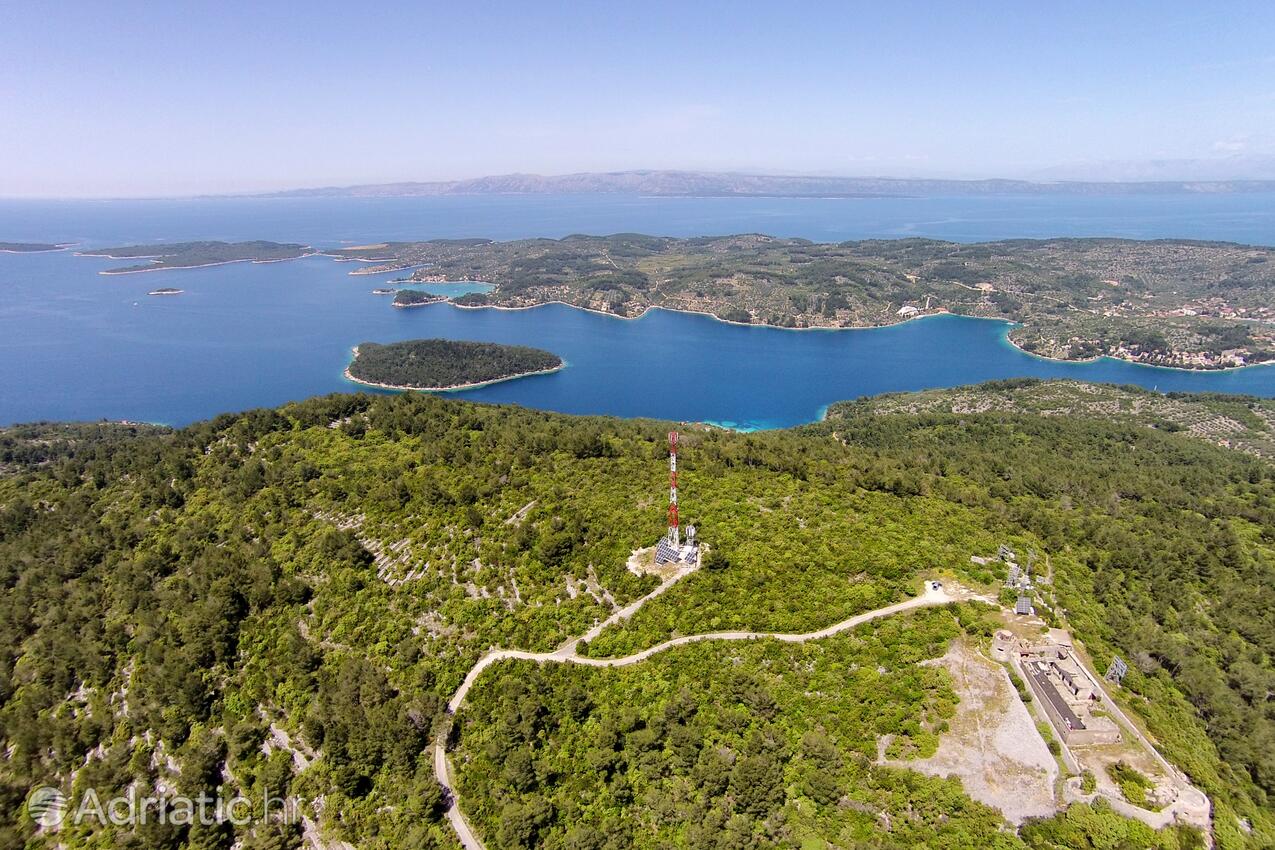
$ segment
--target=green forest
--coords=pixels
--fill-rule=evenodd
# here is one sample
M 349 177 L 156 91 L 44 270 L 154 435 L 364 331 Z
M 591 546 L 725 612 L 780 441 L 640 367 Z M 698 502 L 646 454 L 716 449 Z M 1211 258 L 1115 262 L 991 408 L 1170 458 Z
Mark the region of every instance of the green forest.
M 454 847 L 427 746 L 447 724 L 443 706 L 474 662 L 492 646 L 549 651 L 657 584 L 624 568 L 626 557 L 660 537 L 667 494 L 666 423 L 563 415 L 409 393 L 337 395 L 221 417 L 180 430 L 118 425 L 36 425 L 0 430 L 0 692 L 0 847 L 291 848 L 300 844 L 298 826 L 86 828 L 39 834 L 23 809 L 31 788 L 50 783 L 72 795 L 162 784 L 187 792 L 266 789 L 323 802 L 307 814 L 324 834 L 368 849 Z M 1226 850 L 1275 844 L 1275 614 L 1257 589 L 1275 587 L 1275 467 L 1260 457 L 1214 445 L 1192 433 L 1084 411 L 1063 418 L 1025 410 L 901 411 L 896 399 L 835 407 L 826 422 L 782 432 L 747 434 L 683 427 L 679 482 L 683 515 L 716 555 L 708 565 L 587 646 L 591 656 L 618 654 L 679 634 L 721 629 L 812 630 L 917 592 L 921 575 L 946 575 L 993 590 L 1003 576 L 969 560 L 1006 544 L 1049 560 L 1057 608 L 1100 666 L 1118 653 L 1131 663 L 1120 699 L 1213 802 L 1216 845 Z M 484 673 L 452 727 L 460 800 L 489 847 L 1165 847 L 1198 847 L 1197 833 L 1150 830 L 1103 807 L 1078 806 L 1015 831 L 950 781 L 871 764 L 877 735 L 892 734 L 905 750 L 926 753 L 941 734 L 954 697 L 943 669 L 917 665 L 962 633 L 981 641 L 988 625 L 965 606 L 891 618 L 809 645 L 697 643 L 620 670 L 505 662 Z M 1243 402 L 1199 401 L 1212 412 Z
M 355 356 L 348 369 L 349 377 L 362 382 L 411 389 L 431 389 L 448 388 L 499 380 L 529 373 L 548 371 L 562 367 L 562 360 L 550 352 L 525 346 L 441 339 L 418 339 L 382 344 L 367 342 L 357 345 Z

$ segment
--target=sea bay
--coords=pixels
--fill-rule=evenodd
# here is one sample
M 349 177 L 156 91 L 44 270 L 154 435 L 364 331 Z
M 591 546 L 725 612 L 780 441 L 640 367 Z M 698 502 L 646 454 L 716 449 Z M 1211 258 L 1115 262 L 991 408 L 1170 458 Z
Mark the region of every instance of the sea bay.
M 725 324 L 709 317 L 654 310 L 638 320 L 623 320 L 554 304 L 523 311 L 457 308 L 446 304 L 395 310 L 387 297 L 371 295 L 389 276 L 348 275 L 353 265 L 321 258 L 106 277 L 97 273 L 119 262 L 64 253 L 0 254 L 0 422 L 119 418 L 181 424 L 224 412 L 357 388 L 341 376 L 353 344 L 435 336 L 533 345 L 556 352 L 569 363 L 563 371 L 471 390 L 462 397 L 573 412 L 710 421 L 738 428 L 771 428 L 812 421 L 832 400 L 1025 375 L 1140 384 L 1154 389 L 1275 394 L 1275 366 L 1206 373 L 1149 368 L 1121 362 L 1061 363 L 1029 356 L 1005 342 L 1005 323 L 945 315 L 874 330 L 796 331 Z M 760 232 L 822 240 L 924 236 L 965 241 L 1054 236 L 1181 237 L 1275 244 L 1275 197 L 1237 194 L 1208 196 L 826 199 L 488 196 L 380 199 L 0 202 L 0 240 L 74 242 L 83 247 L 198 239 L 302 241 L 320 247 L 382 240 L 474 236 L 498 238 L 634 231 L 678 235 Z M 156 287 L 180 287 L 183 295 L 159 298 L 145 294 Z

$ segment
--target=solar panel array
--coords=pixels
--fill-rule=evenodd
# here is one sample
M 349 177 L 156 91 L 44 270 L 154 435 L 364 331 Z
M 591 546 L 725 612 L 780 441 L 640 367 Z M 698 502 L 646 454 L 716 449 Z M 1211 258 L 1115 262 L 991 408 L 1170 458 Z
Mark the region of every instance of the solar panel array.
M 1015 611 L 1016 614 L 1025 615 L 1031 615 L 1033 611 L 1030 597 L 1020 596 L 1017 601 Z
M 660 540 L 655 553 L 655 561 L 656 565 L 672 562 L 680 561 L 680 551 L 666 538 Z

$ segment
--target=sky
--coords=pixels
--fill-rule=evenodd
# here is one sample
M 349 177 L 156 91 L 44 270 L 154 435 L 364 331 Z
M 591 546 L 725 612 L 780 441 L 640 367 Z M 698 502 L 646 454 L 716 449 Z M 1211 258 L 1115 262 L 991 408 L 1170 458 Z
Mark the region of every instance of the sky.
M 872 176 L 988 177 L 1126 175 L 1149 160 L 1222 160 L 1237 172 L 1275 157 L 1275 3 L 1264 2 L 830 2 L 826 3 L 598 2 L 233 3 L 28 2 L 0 0 L 0 196 L 70 197 L 179 195 L 470 177 L 515 172 L 548 174 L 650 168 Z

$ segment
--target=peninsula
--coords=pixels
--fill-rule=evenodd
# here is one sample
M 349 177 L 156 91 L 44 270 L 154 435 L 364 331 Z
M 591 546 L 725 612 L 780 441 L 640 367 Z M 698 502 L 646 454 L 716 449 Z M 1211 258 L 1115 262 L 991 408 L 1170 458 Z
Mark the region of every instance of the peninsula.
M 0 253 L 34 253 L 51 252 L 65 250 L 70 244 L 36 243 L 0 242 Z
M 410 280 L 481 280 L 497 286 L 490 294 L 467 294 L 456 301 L 463 306 L 527 307 L 557 301 L 622 317 L 635 317 L 652 307 L 706 313 L 727 321 L 793 328 L 875 327 L 944 312 L 1015 322 L 1009 341 L 1029 352 L 1054 359 L 1081 360 L 1104 355 L 1141 363 L 1192 369 L 1216 369 L 1275 361 L 1275 248 L 1186 240 L 1050 239 L 963 244 L 927 239 L 910 239 L 823 243 L 753 234 L 687 239 L 623 234 L 509 241 L 461 240 L 379 244 L 373 249 L 348 248 L 325 251 L 336 257 L 380 262 L 374 269 L 388 271 L 414 268 Z
M 308 246 L 291 243 L 279 243 L 258 240 L 232 243 L 217 241 L 206 241 L 113 247 L 77 252 L 83 256 L 104 257 L 114 259 L 148 260 L 146 263 L 105 270 L 100 274 L 111 275 L 178 269 L 197 268 L 239 262 L 272 262 L 294 259 L 316 253 Z
M 449 300 L 445 297 L 418 290 L 402 289 L 394 292 L 393 306 L 397 308 L 406 308 L 423 306 Z M 374 290 L 374 294 L 382 294 L 379 290 Z
M 437 391 L 468 388 L 529 375 L 548 373 L 562 368 L 563 360 L 550 352 L 530 347 L 441 339 L 420 339 L 383 344 L 364 342 L 353 349 L 354 358 L 344 375 L 352 381 L 385 389 Z

